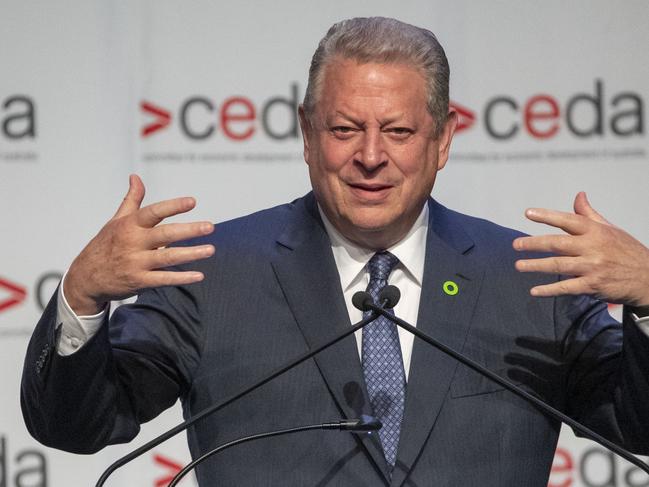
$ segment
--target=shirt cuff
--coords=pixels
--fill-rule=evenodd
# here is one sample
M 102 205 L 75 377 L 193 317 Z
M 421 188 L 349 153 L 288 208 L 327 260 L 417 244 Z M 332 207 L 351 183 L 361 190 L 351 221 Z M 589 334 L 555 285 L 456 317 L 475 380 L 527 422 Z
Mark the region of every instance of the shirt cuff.
M 68 304 L 63 291 L 63 284 L 67 271 L 62 280 L 58 290 L 57 309 L 57 323 L 60 328 L 58 335 L 57 349 L 57 353 L 62 356 L 71 355 L 77 351 L 91 338 L 97 333 L 103 322 L 107 311 L 107 307 L 95 315 L 83 316 L 77 316 Z
M 649 337 L 649 316 L 642 317 L 638 317 L 635 313 L 631 312 L 630 315 L 633 320 L 635 323 L 643 333 Z

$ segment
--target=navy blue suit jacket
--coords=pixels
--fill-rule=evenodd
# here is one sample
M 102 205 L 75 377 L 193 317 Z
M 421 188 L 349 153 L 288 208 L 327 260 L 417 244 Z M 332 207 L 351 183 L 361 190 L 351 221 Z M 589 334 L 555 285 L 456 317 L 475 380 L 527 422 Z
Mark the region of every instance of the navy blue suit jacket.
M 204 240 L 216 245 L 215 257 L 186 267 L 201 269 L 207 278 L 200 284 L 143 291 L 136 304 L 120 307 L 106 326 L 76 354 L 62 358 L 54 352 L 56 299 L 52 300 L 35 331 L 27 353 L 22 386 L 22 402 L 25 419 L 32 434 L 43 443 L 74 452 L 93 452 L 108 444 L 129 441 L 138 433 L 140 423 L 150 420 L 180 397 L 187 417 L 250 384 L 273 369 L 351 326 L 328 238 L 319 217 L 312 193 L 295 202 L 218 225 L 214 234 Z M 632 325 L 621 326 L 608 316 L 606 305 L 586 297 L 531 298 L 529 288 L 556 278 L 515 272 L 512 240 L 520 234 L 486 221 L 455 213 L 430 200 L 430 218 L 418 328 L 519 384 L 613 440 L 647 453 L 648 383 L 647 338 Z M 534 408 L 422 342 L 415 339 L 397 464 L 391 480 L 376 437 L 324 431 L 264 440 L 235 447 L 205 463 L 197 472 L 201 485 L 250 486 L 272 485 L 309 486 L 510 486 L 546 486 L 560 425 Z M 187 440 L 194 457 L 221 443 L 252 433 L 371 413 L 354 337 L 349 338 L 190 429 Z M 444 281 L 455 280 L 460 290 L 454 297 L 443 292 Z

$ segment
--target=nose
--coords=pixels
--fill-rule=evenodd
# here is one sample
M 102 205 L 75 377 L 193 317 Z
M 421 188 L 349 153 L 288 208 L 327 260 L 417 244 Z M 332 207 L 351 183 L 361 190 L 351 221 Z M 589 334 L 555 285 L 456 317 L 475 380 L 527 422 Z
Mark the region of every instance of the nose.
M 363 167 L 368 172 L 374 171 L 387 163 L 387 157 L 383 149 L 380 129 L 370 129 L 366 129 L 363 135 L 361 145 L 356 156 L 356 163 Z

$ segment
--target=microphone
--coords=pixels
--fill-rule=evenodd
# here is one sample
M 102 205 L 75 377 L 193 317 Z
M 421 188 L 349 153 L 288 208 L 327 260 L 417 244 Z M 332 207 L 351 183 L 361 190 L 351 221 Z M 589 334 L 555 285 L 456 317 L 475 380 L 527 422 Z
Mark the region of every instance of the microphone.
M 382 423 L 372 416 L 364 415 L 357 419 L 335 421 L 333 422 L 315 424 L 256 434 L 237 439 L 224 444 L 217 447 L 186 465 L 172 480 L 167 487 L 175 487 L 183 477 L 201 463 L 216 454 L 236 445 L 254 440 L 271 437 L 284 435 L 311 430 L 334 430 L 356 432 L 369 432 L 376 431 L 382 427 Z
M 352 304 L 358 309 L 364 312 L 370 311 L 370 307 L 373 303 L 373 299 L 369 293 L 365 291 L 357 291 L 352 297 Z
M 375 310 L 371 309 L 371 314 L 320 346 L 306 352 L 270 373 L 258 381 L 225 399 L 219 403 L 207 407 L 189 419 L 177 425 L 117 460 L 104 471 L 94 487 L 103 487 L 108 478 L 114 471 L 157 446 L 163 442 L 188 428 L 205 417 L 214 413 L 235 402 L 314 356 L 364 327 L 373 321 L 379 316 Z M 361 303 L 366 301 L 374 307 L 373 301 L 370 295 L 366 293 L 370 301 L 363 297 L 357 299 L 361 299 Z M 363 293 L 356 293 L 355 296 Z
M 628 461 L 649 474 L 649 465 L 641 461 L 633 454 L 605 438 L 594 431 L 556 409 L 536 396 L 526 391 L 491 371 L 463 354 L 444 344 L 387 311 L 387 306 L 376 306 L 368 293 L 364 293 L 370 297 L 351 301 L 361 311 L 371 311 L 388 319 L 400 327 L 408 331 L 428 344 L 434 347 L 504 388 L 533 405 L 543 413 L 556 420 L 563 422 L 585 437 L 594 441 Z M 385 286 L 379 295 L 380 299 L 386 289 L 391 288 L 396 289 L 397 302 L 401 293 L 395 286 Z M 390 290 L 385 292 L 393 297 L 394 291 Z M 384 296 L 383 301 L 387 302 L 388 298 Z M 363 306 L 357 306 L 356 303 Z
M 378 298 L 383 308 L 388 309 L 392 309 L 399 302 L 401 295 L 400 291 L 396 286 L 390 285 L 386 285 L 380 292 Z M 371 295 L 366 291 L 357 291 L 352 297 L 352 304 L 358 309 L 364 312 L 370 311 L 374 301 Z
M 401 296 L 400 290 L 396 286 L 392 285 L 386 285 L 380 292 L 378 298 L 380 303 L 382 303 L 382 307 L 386 309 L 390 309 L 394 308 L 399 301 Z

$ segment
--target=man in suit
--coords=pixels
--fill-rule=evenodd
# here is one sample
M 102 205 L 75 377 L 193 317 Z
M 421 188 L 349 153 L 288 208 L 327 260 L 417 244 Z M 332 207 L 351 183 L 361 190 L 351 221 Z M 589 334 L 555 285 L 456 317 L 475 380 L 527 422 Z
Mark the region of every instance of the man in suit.
M 210 222 L 159 225 L 166 217 L 192 209 L 193 198 L 179 198 L 141 207 L 145 188 L 135 175 L 119 211 L 76 258 L 37 327 L 26 358 L 22 391 L 23 412 L 30 431 L 43 443 L 71 451 L 89 452 L 134 438 L 142 424 L 181 398 L 187 418 L 346 329 L 362 315 L 349 304 L 352 293 L 366 288 L 374 294 L 387 282 L 398 285 L 404 294 L 394 311 L 426 332 L 526 388 L 615 441 L 639 451 L 649 452 L 643 418 L 649 413 L 647 343 L 642 316 L 649 304 L 649 250 L 595 212 L 580 192 L 572 214 L 539 209 L 527 211 L 530 218 L 564 229 L 568 235 L 531 237 L 448 210 L 430 198 L 437 171 L 446 165 L 457 116 L 448 106 L 448 66 L 442 48 L 430 32 L 389 18 L 347 20 L 332 26 L 314 54 L 300 120 L 313 192 L 294 202 L 221 224 L 213 236 Z M 560 425 L 441 353 L 399 331 L 383 319 L 191 428 L 187 435 L 193 456 L 245 434 L 375 413 L 385 423 L 380 435 L 350 435 L 316 432 L 251 443 L 215 458 L 197 471 L 200 485 L 455 486 L 546 485 Z M 623 328 L 608 316 L 605 304 L 585 294 L 628 304 Z M 108 323 L 106 302 L 138 293 L 138 303 L 119 308 Z

